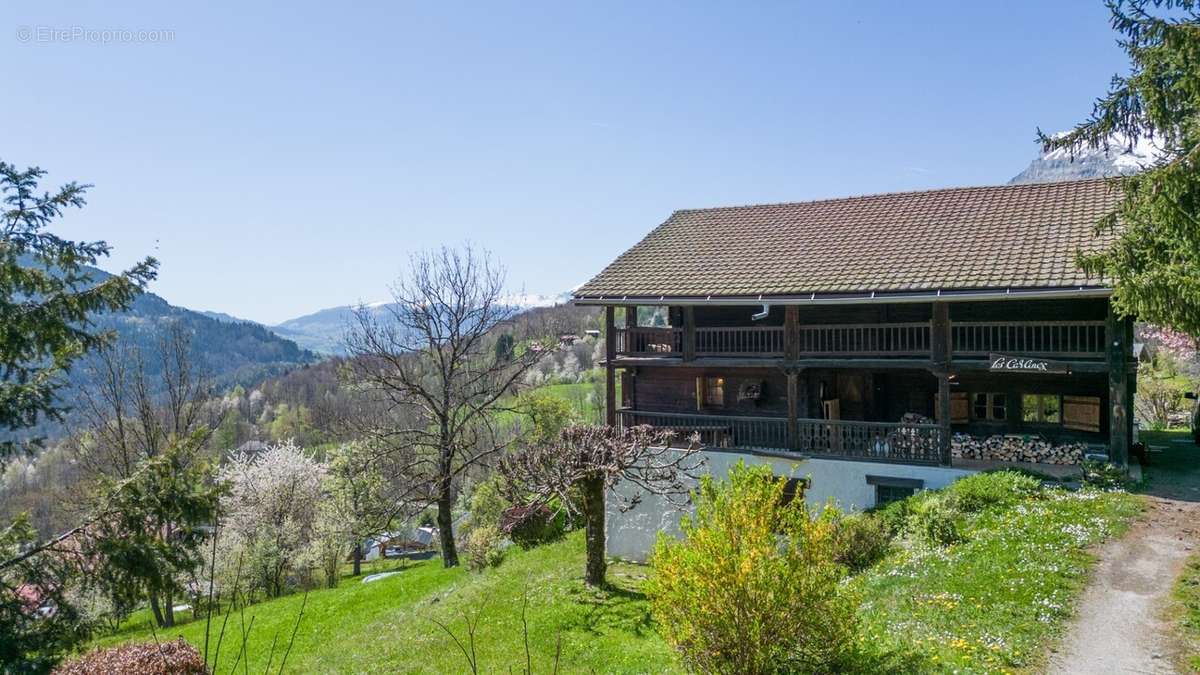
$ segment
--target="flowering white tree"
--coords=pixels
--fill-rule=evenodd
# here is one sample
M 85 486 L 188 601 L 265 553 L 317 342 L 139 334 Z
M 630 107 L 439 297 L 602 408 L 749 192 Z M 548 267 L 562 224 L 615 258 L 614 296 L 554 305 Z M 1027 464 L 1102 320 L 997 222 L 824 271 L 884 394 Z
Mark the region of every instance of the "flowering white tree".
M 262 590 L 271 597 L 282 594 L 312 537 L 327 467 L 292 441 L 269 446 L 262 453 L 235 453 L 221 470 L 221 478 L 229 483 L 229 491 L 222 501 L 224 516 L 220 535 L 225 566 L 239 565 L 241 576 L 248 588 Z

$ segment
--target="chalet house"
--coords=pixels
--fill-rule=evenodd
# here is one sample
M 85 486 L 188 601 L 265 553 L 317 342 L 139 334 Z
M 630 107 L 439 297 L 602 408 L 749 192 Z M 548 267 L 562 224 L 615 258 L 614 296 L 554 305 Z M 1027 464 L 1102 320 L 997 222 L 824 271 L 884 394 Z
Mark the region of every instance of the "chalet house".
M 806 202 L 678 211 L 575 292 L 575 303 L 605 307 L 608 423 L 616 425 L 648 424 L 700 436 L 712 472 L 720 474 L 739 459 L 775 465 L 777 474 L 809 477 L 808 500 L 838 499 L 845 506 L 868 507 L 1005 462 L 1023 462 L 1053 473 L 1097 454 L 1123 465 L 1129 456 L 1134 369 L 1131 320 L 1112 314 L 1109 287 L 1076 267 L 1076 252 L 1095 250 L 1111 241 L 1093 228 L 1121 197 L 1108 181 L 1101 179 L 1046 184 L 960 188 Z M 648 500 L 649 507 L 611 516 L 610 553 L 634 559 L 645 556 L 658 529 L 673 528 L 678 519 Z M 666 315 L 668 326 L 651 326 L 649 319 Z

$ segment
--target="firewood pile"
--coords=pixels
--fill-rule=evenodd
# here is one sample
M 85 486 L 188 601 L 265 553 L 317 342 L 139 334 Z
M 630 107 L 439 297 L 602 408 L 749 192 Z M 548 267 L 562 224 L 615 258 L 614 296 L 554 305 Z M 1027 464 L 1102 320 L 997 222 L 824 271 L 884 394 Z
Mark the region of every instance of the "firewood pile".
M 965 434 L 953 434 L 950 454 L 954 458 L 958 458 L 1013 462 L 1023 462 L 1066 465 L 1081 464 L 1088 445 L 1079 442 L 1060 444 L 1054 444 L 1039 438 L 1030 438 L 1015 436 L 995 435 L 985 438 L 978 438 Z

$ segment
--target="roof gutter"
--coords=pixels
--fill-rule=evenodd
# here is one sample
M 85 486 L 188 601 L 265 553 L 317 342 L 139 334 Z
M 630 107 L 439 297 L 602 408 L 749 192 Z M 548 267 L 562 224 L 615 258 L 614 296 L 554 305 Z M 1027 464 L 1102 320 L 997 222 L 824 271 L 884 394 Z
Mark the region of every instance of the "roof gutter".
M 628 306 L 642 305 L 703 306 L 741 306 L 766 303 L 777 305 L 831 305 L 946 302 L 1053 299 L 1067 297 L 1073 298 L 1108 297 L 1113 292 L 1109 287 L 1064 287 L 1017 288 L 970 290 L 934 290 L 918 292 L 881 292 L 838 294 L 828 293 L 824 294 L 729 296 L 576 296 L 571 303 L 578 305 L 605 305 Z

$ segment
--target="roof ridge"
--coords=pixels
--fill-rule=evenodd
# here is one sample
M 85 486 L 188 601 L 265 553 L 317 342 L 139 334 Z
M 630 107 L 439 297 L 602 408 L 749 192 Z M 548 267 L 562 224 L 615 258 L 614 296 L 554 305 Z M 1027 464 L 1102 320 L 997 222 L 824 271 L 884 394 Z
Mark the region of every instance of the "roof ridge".
M 895 191 L 793 201 L 769 202 L 707 207 L 676 209 L 672 214 L 719 211 L 754 208 L 795 206 L 802 205 L 833 203 L 903 196 L 910 196 L 954 192 L 1033 189 L 1045 189 L 1058 186 L 1108 182 L 1120 177 L 1096 177 L 1091 178 L 1033 183 L 990 185 L 953 186 L 911 191 Z

